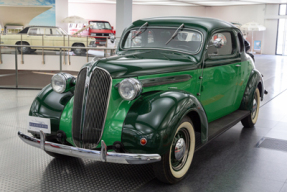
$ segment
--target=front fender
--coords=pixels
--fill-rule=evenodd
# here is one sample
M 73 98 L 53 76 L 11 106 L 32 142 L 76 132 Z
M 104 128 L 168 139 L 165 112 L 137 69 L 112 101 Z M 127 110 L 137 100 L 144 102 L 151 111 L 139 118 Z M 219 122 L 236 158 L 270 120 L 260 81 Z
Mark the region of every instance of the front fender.
M 191 111 L 196 111 L 200 118 L 201 124 L 202 140 L 203 142 L 207 140 L 207 132 L 208 126 L 205 112 L 196 97 L 185 91 L 174 90 L 172 91 L 166 91 L 146 94 L 137 100 L 131 107 L 127 115 L 123 125 L 122 136 L 121 140 L 126 151 L 133 153 L 150 153 L 165 154 L 169 149 L 173 139 L 176 130 L 182 118 Z M 147 138 L 147 143 L 144 147 L 140 143 L 141 138 Z
M 250 74 L 248 82 L 246 86 L 242 101 L 240 107 L 241 110 L 250 110 L 251 112 L 253 105 L 253 99 L 256 88 L 258 87 L 260 92 L 261 101 L 263 100 L 264 96 L 264 89 L 265 91 L 263 79 L 261 74 L 258 70 L 254 69 L 253 69 Z
M 48 118 L 51 120 L 51 130 L 52 134 L 57 132 L 59 129 L 59 125 L 62 112 L 65 106 L 72 97 L 73 96 L 73 92 L 71 91 L 64 93 L 61 94 L 54 91 L 53 90 L 51 84 L 49 84 L 41 90 L 41 92 L 37 95 L 32 104 L 29 112 L 29 116 L 33 116 L 37 117 Z

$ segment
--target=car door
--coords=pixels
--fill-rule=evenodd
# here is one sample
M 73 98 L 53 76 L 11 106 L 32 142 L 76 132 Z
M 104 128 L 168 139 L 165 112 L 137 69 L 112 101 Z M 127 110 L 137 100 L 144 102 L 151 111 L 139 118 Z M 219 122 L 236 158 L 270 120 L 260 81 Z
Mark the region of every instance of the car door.
M 54 38 L 52 33 L 52 29 L 48 27 L 44 28 L 43 28 L 42 32 L 44 40 L 44 46 L 54 46 L 54 41 L 53 37 Z M 48 48 L 51 49 L 53 48 Z
M 241 63 L 240 56 L 238 52 L 237 43 L 236 37 L 233 31 L 219 31 L 214 33 L 212 37 L 208 46 L 206 57 L 203 68 L 202 72 L 202 76 L 200 92 L 200 100 L 207 114 L 208 122 L 210 122 L 222 117 L 238 109 L 235 105 L 236 96 L 238 91 L 238 83 L 239 79 L 238 74 L 238 67 Z M 221 39 L 223 44 L 221 48 L 216 48 L 212 42 L 217 39 Z M 215 133 L 211 130 L 209 130 L 210 134 Z
M 51 28 L 51 33 L 53 40 L 53 46 L 64 46 L 63 43 L 63 36 L 61 32 L 58 28 Z
M 45 28 L 41 27 L 31 27 L 28 32 L 28 34 L 30 37 L 32 45 L 37 46 L 43 46 L 41 45 L 48 46 L 45 43 L 45 37 L 46 31 L 45 33 Z

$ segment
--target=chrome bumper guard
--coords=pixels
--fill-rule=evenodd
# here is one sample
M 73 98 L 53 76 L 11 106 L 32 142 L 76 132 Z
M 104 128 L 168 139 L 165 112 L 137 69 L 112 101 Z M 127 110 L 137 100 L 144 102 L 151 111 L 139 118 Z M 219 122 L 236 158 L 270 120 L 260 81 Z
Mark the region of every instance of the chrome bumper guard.
M 161 156 L 158 154 L 137 154 L 125 153 L 107 152 L 107 147 L 103 139 L 101 142 L 101 151 L 92 150 L 80 148 L 75 147 L 56 143 L 49 142 L 45 140 L 45 134 L 40 130 L 40 140 L 33 137 L 28 136 L 19 131 L 18 134 L 21 140 L 30 145 L 35 147 L 40 148 L 45 151 L 56 153 L 69 156 L 100 161 L 105 162 L 125 164 L 145 164 L 150 163 L 157 162 L 161 160 Z

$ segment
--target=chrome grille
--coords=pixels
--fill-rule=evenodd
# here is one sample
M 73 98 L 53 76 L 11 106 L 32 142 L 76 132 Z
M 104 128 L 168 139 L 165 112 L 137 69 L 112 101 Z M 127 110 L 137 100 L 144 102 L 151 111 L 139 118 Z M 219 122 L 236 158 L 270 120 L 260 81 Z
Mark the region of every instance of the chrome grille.
M 73 115 L 72 124 L 72 134 L 74 143 L 76 146 L 80 146 L 81 138 L 81 120 L 82 110 L 83 96 L 86 78 L 87 70 L 87 68 L 84 68 L 79 72 L 76 84 L 74 95 Z
M 96 147 L 100 141 L 103 130 L 105 124 L 105 120 L 106 116 L 111 84 L 111 79 L 110 75 L 106 71 L 99 68 L 96 68 L 93 72 L 92 76 L 91 76 L 89 88 L 87 101 L 85 113 L 85 117 L 83 129 L 82 134 L 83 146 L 81 147 L 91 149 Z
M 98 144 L 101 138 L 105 123 L 105 121 L 109 100 L 111 85 L 111 78 L 109 73 L 104 70 L 100 68 L 96 68 L 92 73 L 91 76 L 87 76 L 87 70 L 83 71 L 83 70 L 79 73 L 76 87 L 75 92 L 74 104 L 73 115 L 73 139 L 76 146 L 84 148 L 91 149 L 95 148 Z M 85 81 L 89 86 L 85 88 Z M 84 92 L 87 92 L 86 96 Z M 82 100 L 85 99 L 85 102 Z

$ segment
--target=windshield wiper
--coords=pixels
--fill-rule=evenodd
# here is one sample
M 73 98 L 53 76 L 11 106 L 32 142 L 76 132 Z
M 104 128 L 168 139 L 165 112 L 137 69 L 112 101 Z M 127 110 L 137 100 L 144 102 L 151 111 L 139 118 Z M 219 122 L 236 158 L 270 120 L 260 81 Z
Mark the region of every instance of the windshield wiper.
M 136 32 L 136 33 L 132 38 L 132 40 L 137 36 L 140 34 L 142 28 L 148 25 L 148 22 L 144 23 Z
M 173 39 L 175 38 L 178 33 L 178 31 L 182 29 L 184 26 L 184 24 L 180 25 L 171 37 L 165 44 L 166 45 Z

